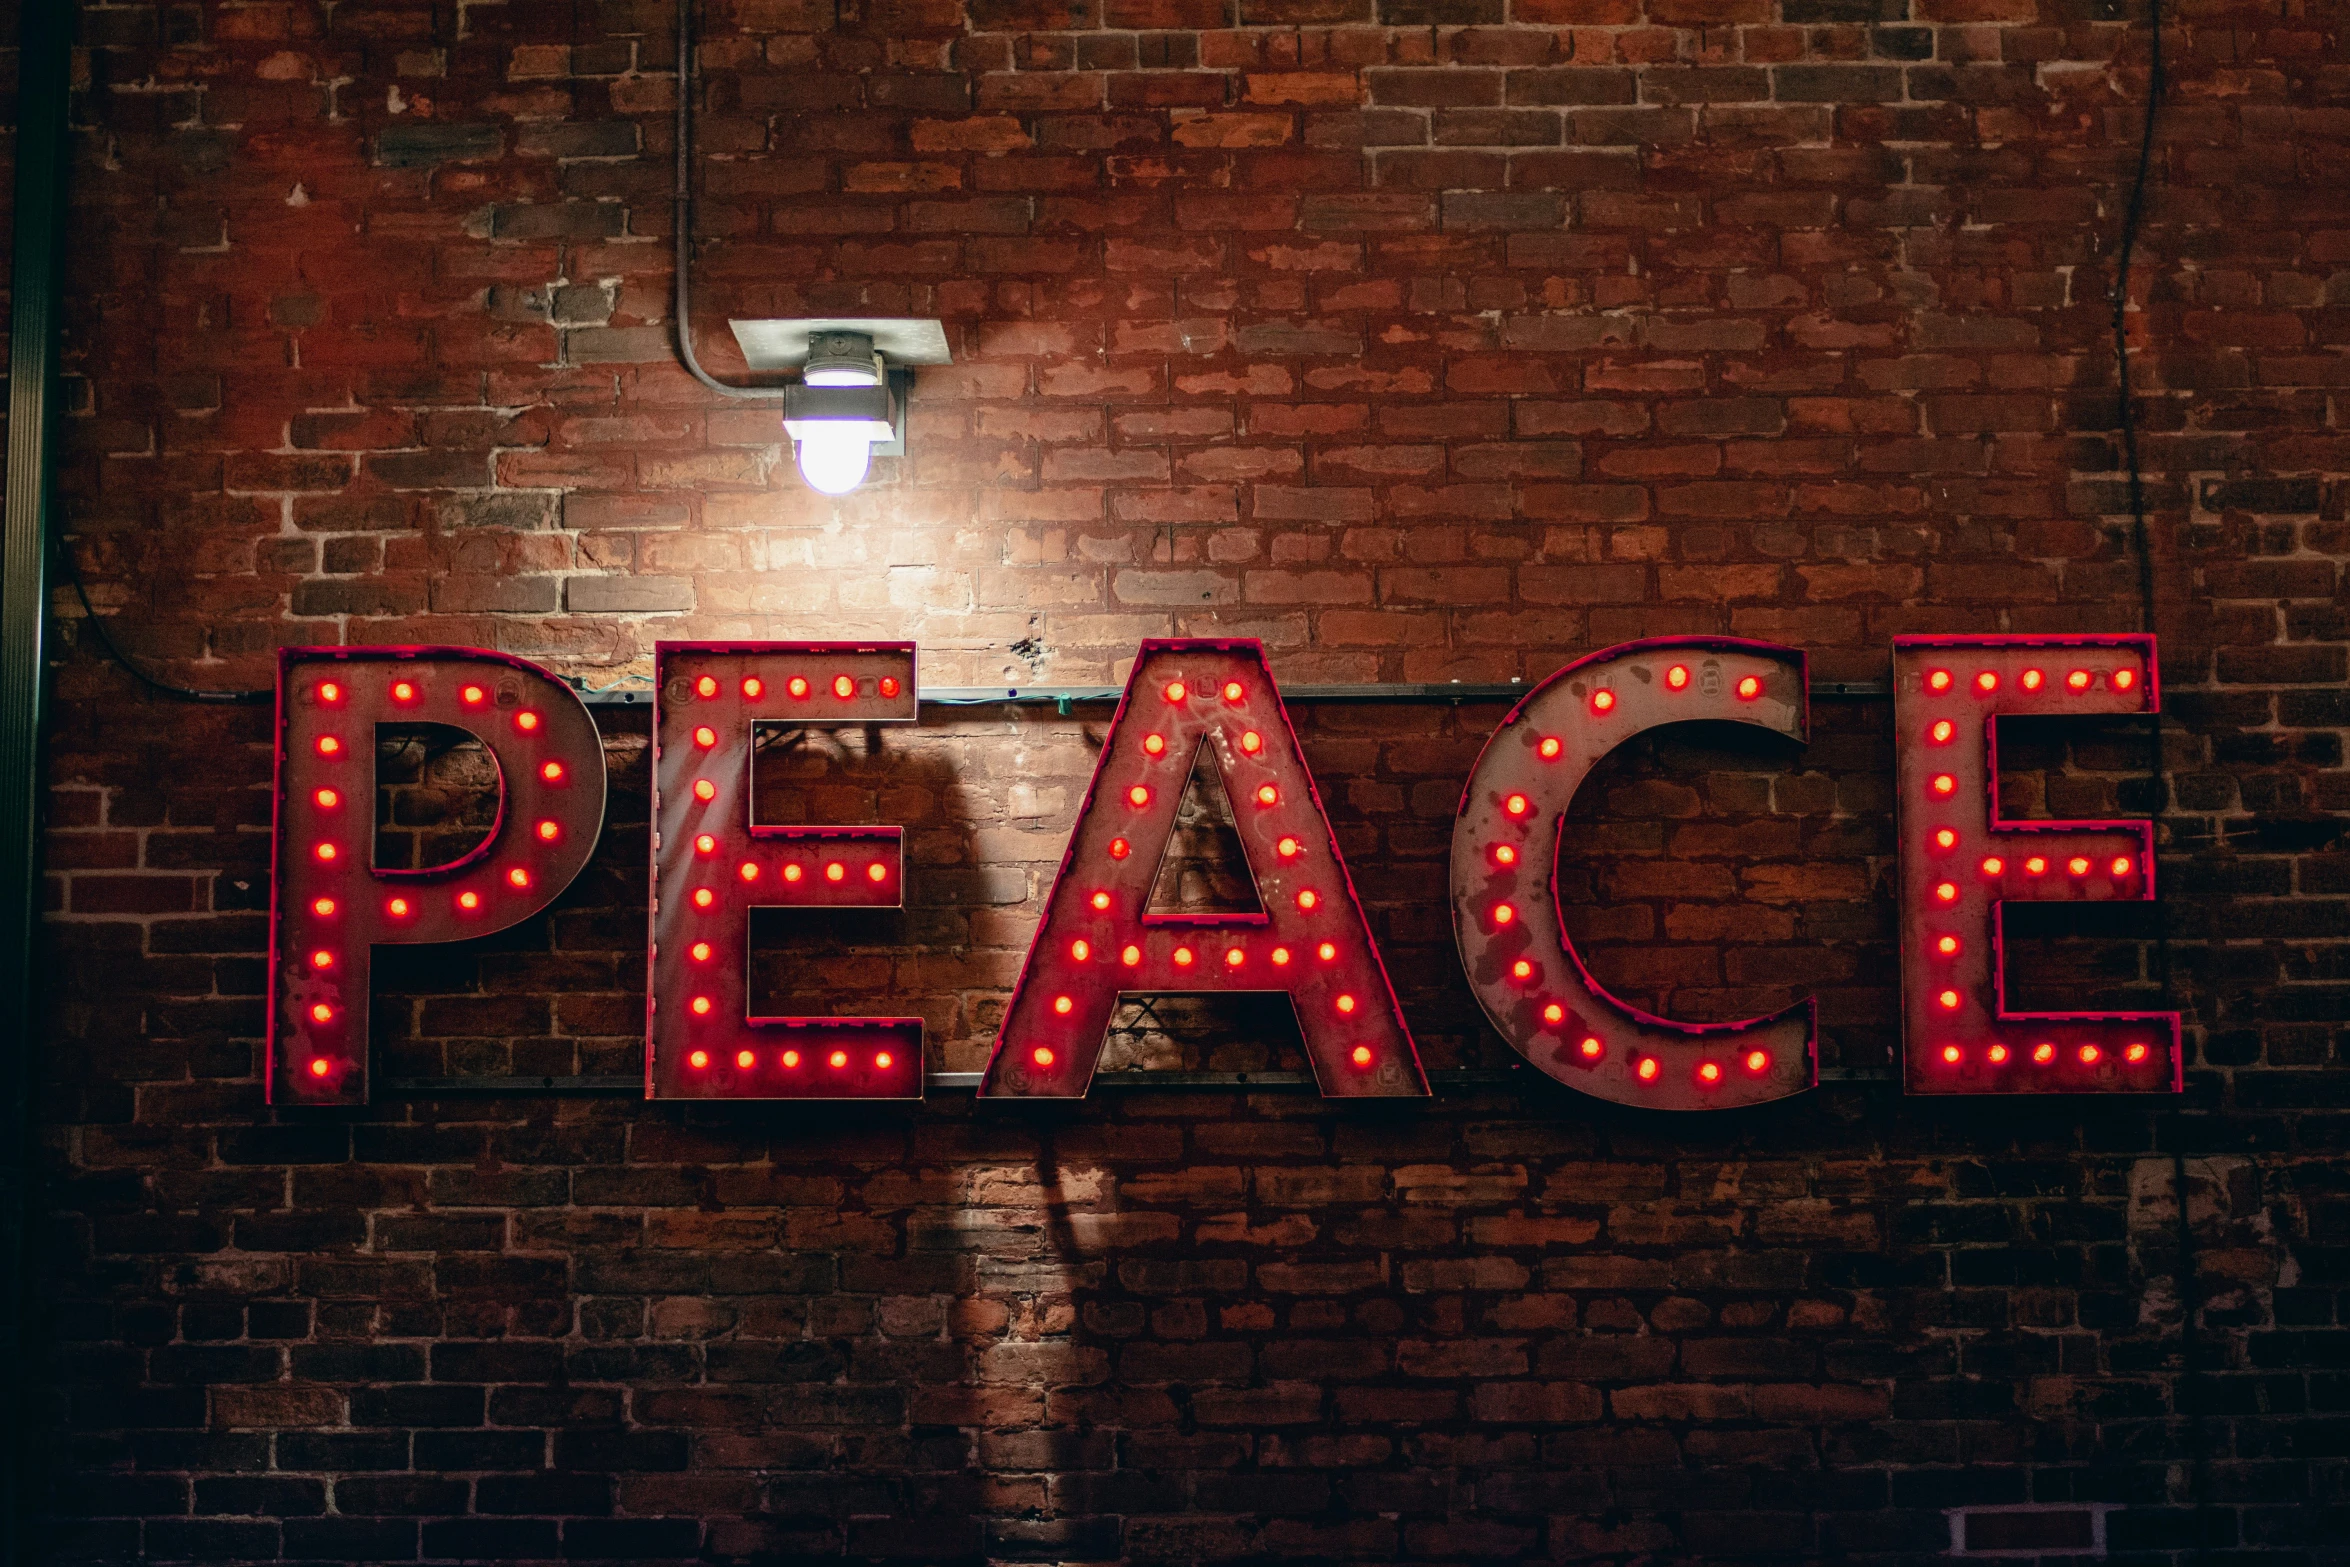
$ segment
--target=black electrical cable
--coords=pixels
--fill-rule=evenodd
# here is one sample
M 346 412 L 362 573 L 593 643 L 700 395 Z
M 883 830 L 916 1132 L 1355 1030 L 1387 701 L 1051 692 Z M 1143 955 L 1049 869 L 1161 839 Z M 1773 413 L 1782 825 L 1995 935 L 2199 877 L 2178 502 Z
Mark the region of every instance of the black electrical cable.
M 2123 216 L 2111 302 L 2111 330 L 2116 361 L 2118 406 L 2140 600 L 2141 630 L 2152 636 L 2156 621 L 2156 574 L 2141 458 L 2128 337 L 2129 286 L 2153 161 L 2157 122 L 2167 89 L 2162 0 L 2147 0 L 2148 78 L 2135 165 Z M 2170 1117 L 2175 1205 L 2176 1285 L 2180 1315 L 2180 1373 L 2174 1393 L 2175 1412 L 2185 1421 L 2189 1443 L 2189 1482 L 2194 1519 L 2193 1556 L 2199 1562 L 2209 1556 L 2207 1438 L 2194 1393 L 2199 1344 L 2196 1316 L 2200 1310 L 2184 1115 L 2175 1109 Z M 2173 997 L 2174 979 L 2166 903 L 2154 901 L 2153 976 L 2167 1005 Z M 2162 716 L 2155 713 L 2150 734 L 2151 815 L 2158 824 L 2169 802 Z
M 63 559 L 68 577 L 85 615 L 85 623 L 108 658 L 146 688 L 176 700 L 223 705 L 256 704 L 274 700 L 275 688 L 244 690 L 213 690 L 180 686 L 157 678 L 136 665 L 116 644 L 91 603 L 71 551 L 62 536 L 57 540 L 57 552 Z
M 682 367 L 706 388 L 730 398 L 768 402 L 777 402 L 786 394 L 782 388 L 741 387 L 718 381 L 701 366 L 693 346 L 690 321 L 690 274 L 694 217 L 692 173 L 694 65 L 693 58 L 692 0 L 677 0 L 676 50 L 677 54 L 674 142 L 673 209 L 674 270 L 673 309 L 676 352 Z

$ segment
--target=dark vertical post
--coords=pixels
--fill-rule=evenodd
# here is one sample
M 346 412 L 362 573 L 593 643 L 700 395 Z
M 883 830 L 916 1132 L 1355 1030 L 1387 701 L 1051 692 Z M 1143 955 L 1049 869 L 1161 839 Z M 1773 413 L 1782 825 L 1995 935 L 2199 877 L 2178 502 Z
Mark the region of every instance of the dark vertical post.
M 37 836 L 44 781 L 41 737 L 54 397 L 59 351 L 59 275 L 74 7 L 70 0 L 21 0 L 5 510 L 0 520 L 0 1009 L 0 1056 L 8 1121 L 0 1130 L 0 1268 L 7 1273 L 0 1308 L 0 1421 L 8 1434 L 8 1461 L 0 1466 L 0 1564 L 28 1560 L 26 1516 L 32 1429 L 41 1418 L 26 1370 L 30 1198 L 36 1175 L 30 1131 L 35 1059 L 30 1035 L 40 868 Z

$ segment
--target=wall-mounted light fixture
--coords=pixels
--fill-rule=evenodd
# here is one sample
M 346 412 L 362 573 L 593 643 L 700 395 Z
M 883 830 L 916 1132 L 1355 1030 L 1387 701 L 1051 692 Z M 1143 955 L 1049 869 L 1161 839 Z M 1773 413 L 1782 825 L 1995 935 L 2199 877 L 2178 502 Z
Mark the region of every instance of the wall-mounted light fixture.
M 800 369 L 803 380 L 785 390 L 784 421 L 801 473 L 810 486 L 830 496 L 848 494 L 866 478 L 870 456 L 905 454 L 905 410 L 914 366 L 952 363 L 942 322 L 935 319 L 821 318 L 784 320 L 734 320 L 729 323 L 753 371 Z

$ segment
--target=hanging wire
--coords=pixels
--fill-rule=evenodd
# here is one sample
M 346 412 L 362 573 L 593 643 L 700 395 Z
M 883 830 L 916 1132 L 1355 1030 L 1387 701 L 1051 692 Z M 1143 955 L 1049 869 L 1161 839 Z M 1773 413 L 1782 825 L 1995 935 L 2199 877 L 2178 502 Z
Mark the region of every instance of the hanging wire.
M 150 674 L 126 655 L 114 641 L 87 594 L 78 565 L 61 529 L 55 545 L 85 616 L 84 625 L 94 634 L 105 656 L 146 688 L 175 700 L 220 705 L 256 704 L 274 700 L 275 688 L 243 690 L 214 690 L 176 685 Z
M 694 72 L 693 0 L 677 0 L 676 21 L 677 78 L 674 133 L 673 218 L 674 254 L 673 318 L 677 356 L 683 368 L 706 388 L 730 398 L 767 402 L 778 402 L 786 394 L 782 388 L 740 387 L 716 380 L 700 364 L 691 338 L 690 281 L 694 220 L 692 171 Z

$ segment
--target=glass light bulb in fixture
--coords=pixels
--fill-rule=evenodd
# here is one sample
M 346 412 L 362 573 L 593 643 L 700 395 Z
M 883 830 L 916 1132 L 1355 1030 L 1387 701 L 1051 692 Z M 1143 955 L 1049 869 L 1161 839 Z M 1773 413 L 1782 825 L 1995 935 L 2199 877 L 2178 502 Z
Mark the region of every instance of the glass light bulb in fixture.
M 809 486 L 823 493 L 836 496 L 851 492 L 865 479 L 869 466 L 871 444 L 864 423 L 856 421 L 813 421 L 798 443 L 798 466 Z

